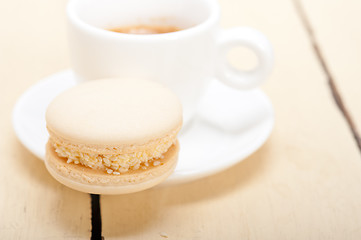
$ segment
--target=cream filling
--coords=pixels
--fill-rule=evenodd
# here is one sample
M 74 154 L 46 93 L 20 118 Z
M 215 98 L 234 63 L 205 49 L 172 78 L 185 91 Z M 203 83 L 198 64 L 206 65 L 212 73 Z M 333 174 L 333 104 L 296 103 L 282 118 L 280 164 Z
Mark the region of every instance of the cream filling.
M 170 147 L 176 142 L 175 136 L 171 138 L 161 139 L 156 144 L 152 144 L 152 147 L 144 149 L 144 150 L 132 153 L 120 154 L 99 154 L 85 153 L 74 150 L 54 142 L 52 143 L 58 156 L 68 159 L 67 163 L 81 164 L 85 166 L 89 167 L 93 169 L 100 169 L 105 171 L 110 174 L 117 174 L 124 173 L 131 169 L 136 170 L 140 168 L 145 169 L 151 165 L 156 166 L 162 163 L 159 160 L 163 158 L 163 154 L 167 152 Z

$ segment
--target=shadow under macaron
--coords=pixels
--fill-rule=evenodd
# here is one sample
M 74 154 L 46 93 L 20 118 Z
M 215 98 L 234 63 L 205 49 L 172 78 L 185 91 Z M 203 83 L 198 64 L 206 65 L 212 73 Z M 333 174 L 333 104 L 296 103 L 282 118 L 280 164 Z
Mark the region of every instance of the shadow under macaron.
M 131 194 L 110 196 L 111 195 L 103 195 L 101 201 L 103 228 L 103 236 L 108 237 L 130 237 L 145 235 L 150 239 L 159 237 L 159 233 L 171 228 L 168 224 L 168 219 L 172 219 L 172 223 L 180 226 L 187 225 L 188 220 L 198 214 L 202 214 L 202 206 L 208 202 L 223 198 L 227 198 L 228 195 L 235 191 L 242 193 L 243 189 L 251 186 L 267 169 L 269 164 L 266 159 L 271 147 L 266 143 L 260 150 L 240 163 L 220 173 L 206 178 L 183 184 L 168 186 L 160 186 L 141 192 Z M 186 205 L 194 205 L 200 207 L 192 208 L 194 207 L 187 208 Z M 199 213 L 193 211 L 199 208 Z

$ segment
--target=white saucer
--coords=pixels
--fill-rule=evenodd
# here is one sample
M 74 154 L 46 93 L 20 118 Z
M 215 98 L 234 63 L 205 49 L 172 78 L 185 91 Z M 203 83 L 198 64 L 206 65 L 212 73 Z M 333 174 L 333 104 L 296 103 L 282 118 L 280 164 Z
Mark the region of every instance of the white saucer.
M 198 116 L 193 122 L 182 131 L 179 138 L 181 146 L 179 161 L 174 173 L 168 178 L 164 184 L 184 183 L 211 175 L 230 167 L 246 158 L 260 147 L 270 135 L 274 122 L 274 116 L 272 106 L 266 95 L 259 89 L 243 92 L 234 90 L 214 81 L 210 86 L 202 102 Z M 45 120 L 45 113 L 47 106 L 56 95 L 76 84 L 73 74 L 71 70 L 66 70 L 50 76 L 44 79 L 27 90 L 19 99 L 13 111 L 13 125 L 17 136 L 27 149 L 41 159 L 45 157 L 45 147 L 48 137 Z

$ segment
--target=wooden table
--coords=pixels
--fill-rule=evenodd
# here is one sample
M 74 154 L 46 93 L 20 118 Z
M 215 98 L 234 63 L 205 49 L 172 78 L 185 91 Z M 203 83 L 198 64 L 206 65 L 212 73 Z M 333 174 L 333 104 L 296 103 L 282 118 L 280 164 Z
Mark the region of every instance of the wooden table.
M 222 11 L 222 25 L 226 28 L 241 25 L 253 26 L 266 34 L 273 44 L 276 58 L 275 70 L 263 89 L 273 102 L 276 114 L 276 125 L 270 138 L 262 148 L 243 162 L 219 174 L 194 182 L 169 188 L 159 188 L 123 196 L 101 196 L 102 234 L 106 239 L 242 239 L 361 239 L 361 176 L 360 141 L 357 129 L 361 130 L 361 32 L 360 1 L 313 0 L 276 0 L 272 1 L 220 0 Z M 43 77 L 69 67 L 69 58 L 65 26 L 65 0 L 50 1 L 2 0 L 0 11 L 0 96 L 1 100 L 0 139 L 0 239 L 89 239 L 91 234 L 91 205 L 89 195 L 72 190 L 56 182 L 48 173 L 42 163 L 22 146 L 15 136 L 11 124 L 11 112 L 16 100 L 24 91 Z M 232 61 L 240 66 L 249 65 L 247 52 L 242 51 L 243 55 L 235 53 L 231 55 Z

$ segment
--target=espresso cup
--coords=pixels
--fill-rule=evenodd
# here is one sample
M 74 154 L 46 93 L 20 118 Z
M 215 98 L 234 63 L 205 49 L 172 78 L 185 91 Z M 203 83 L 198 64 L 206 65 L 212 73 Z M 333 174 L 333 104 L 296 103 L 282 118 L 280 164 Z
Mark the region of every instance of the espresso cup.
M 266 78 L 270 72 L 273 64 L 273 57 L 271 45 L 264 35 L 251 28 L 239 27 L 221 31 L 219 27 L 220 13 L 219 7 L 216 0 L 73 0 L 67 6 L 68 34 L 72 68 L 79 82 L 110 77 L 135 78 L 145 78 L 163 83 L 178 95 L 183 105 L 185 125 L 194 115 L 203 93 L 211 79 L 215 78 L 234 88 L 243 89 L 249 89 L 259 86 Z M 252 71 L 240 71 L 231 66 L 226 57 L 228 52 L 233 48 L 241 46 L 246 47 L 253 51 L 258 58 L 258 65 Z M 159 26 L 174 26 L 182 30 L 173 32 L 157 34 L 133 34 L 113 32 L 108 30 L 120 27 L 138 26 L 136 25 Z

